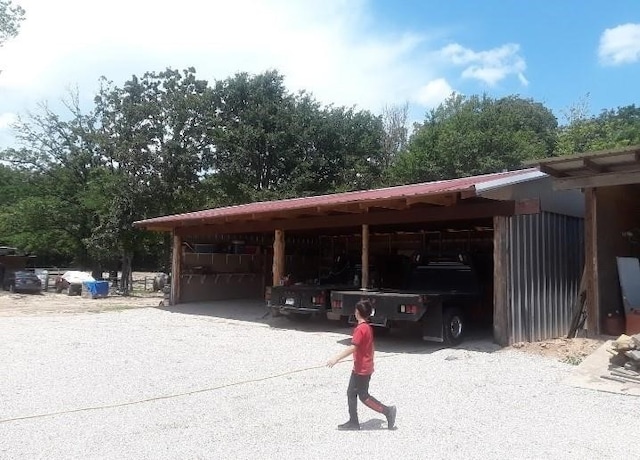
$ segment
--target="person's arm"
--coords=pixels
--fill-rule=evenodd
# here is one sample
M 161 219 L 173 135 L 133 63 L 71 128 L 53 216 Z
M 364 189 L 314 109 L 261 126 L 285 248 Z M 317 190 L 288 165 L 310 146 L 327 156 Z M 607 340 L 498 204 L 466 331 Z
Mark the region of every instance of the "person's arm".
M 331 359 L 327 362 L 327 367 L 331 368 L 332 367 L 337 363 L 343 359 L 351 355 L 355 352 L 356 348 L 356 345 L 350 345 L 340 353 Z

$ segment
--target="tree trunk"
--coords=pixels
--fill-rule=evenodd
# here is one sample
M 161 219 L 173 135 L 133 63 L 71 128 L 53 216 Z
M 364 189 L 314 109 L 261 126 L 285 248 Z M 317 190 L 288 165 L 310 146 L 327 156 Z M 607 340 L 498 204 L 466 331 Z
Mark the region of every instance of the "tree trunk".
M 122 294 L 126 296 L 130 294 L 132 285 L 132 266 L 131 268 L 132 261 L 132 257 L 131 253 L 126 252 L 123 254 L 122 261 L 121 290 Z

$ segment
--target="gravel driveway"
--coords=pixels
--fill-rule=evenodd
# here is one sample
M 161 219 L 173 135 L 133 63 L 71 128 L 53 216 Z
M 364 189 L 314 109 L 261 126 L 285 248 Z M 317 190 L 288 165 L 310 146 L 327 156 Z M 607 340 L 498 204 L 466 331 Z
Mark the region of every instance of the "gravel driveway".
M 186 306 L 173 311 L 151 308 L 67 315 L 56 314 L 0 318 L 0 459 L 163 459 L 167 458 L 258 459 L 346 459 L 357 458 L 392 459 L 529 459 L 638 458 L 640 450 L 630 431 L 638 425 L 638 398 L 572 388 L 560 382 L 573 367 L 552 359 L 510 350 L 500 350 L 486 340 L 467 341 L 461 348 L 448 349 L 407 336 L 377 339 L 376 368 L 370 392 L 383 401 L 398 405 L 397 430 L 388 431 L 382 417 L 360 406 L 361 432 L 338 432 L 335 426 L 347 420 L 346 387 L 350 371 L 350 362 L 328 369 L 321 366 L 347 342 L 351 330 L 323 324 L 294 325 L 283 318 L 260 319 L 264 310 L 254 303 L 238 302 Z

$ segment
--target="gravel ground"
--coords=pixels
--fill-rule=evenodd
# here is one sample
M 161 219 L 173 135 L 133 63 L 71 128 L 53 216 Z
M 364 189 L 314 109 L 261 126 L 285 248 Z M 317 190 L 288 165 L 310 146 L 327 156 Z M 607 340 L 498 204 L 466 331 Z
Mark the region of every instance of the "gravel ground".
M 458 349 L 448 349 L 407 336 L 377 338 L 376 369 L 370 390 L 380 400 L 398 405 L 397 430 L 387 430 L 383 417 L 360 406 L 361 432 L 339 432 L 335 426 L 347 419 L 345 392 L 350 370 L 348 361 L 328 370 L 322 365 L 345 344 L 351 330 L 323 324 L 294 325 L 283 318 L 260 319 L 264 310 L 254 304 L 238 302 L 212 305 L 193 305 L 175 310 L 148 308 L 68 315 L 0 317 L 0 459 L 33 459 L 284 458 L 296 459 L 403 458 L 534 459 L 639 458 L 640 450 L 629 431 L 637 424 L 638 400 L 631 397 L 572 388 L 560 382 L 574 367 L 553 359 L 512 350 L 501 350 L 488 341 L 470 340 Z

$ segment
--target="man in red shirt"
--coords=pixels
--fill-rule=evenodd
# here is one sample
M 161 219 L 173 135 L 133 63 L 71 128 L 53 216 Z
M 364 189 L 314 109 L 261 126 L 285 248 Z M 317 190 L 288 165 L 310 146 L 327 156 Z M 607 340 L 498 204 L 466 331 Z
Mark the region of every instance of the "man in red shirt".
M 354 358 L 354 366 L 351 375 L 347 392 L 349 413 L 350 417 L 347 422 L 338 426 L 339 430 L 360 430 L 357 408 L 357 402 L 358 398 L 368 407 L 386 416 L 389 430 L 395 427 L 396 406 L 386 406 L 370 395 L 368 391 L 371 376 L 374 370 L 374 346 L 372 326 L 367 322 L 372 313 L 372 307 L 369 301 L 363 300 L 356 304 L 355 313 L 357 324 L 354 330 L 351 345 L 346 349 L 327 362 L 327 366 L 331 368 L 339 361 L 353 354 Z

